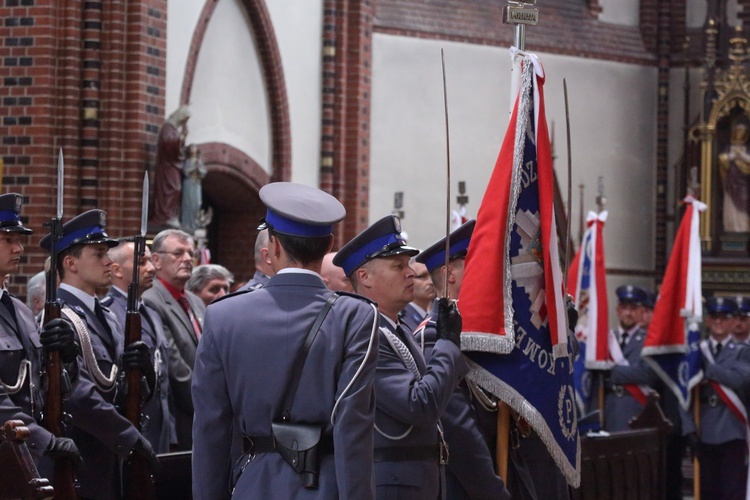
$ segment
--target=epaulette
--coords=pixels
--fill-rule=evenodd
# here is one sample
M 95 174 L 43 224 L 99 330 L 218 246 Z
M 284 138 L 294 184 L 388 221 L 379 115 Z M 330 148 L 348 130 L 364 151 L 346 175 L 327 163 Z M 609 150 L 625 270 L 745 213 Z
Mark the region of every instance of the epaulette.
M 340 291 L 338 291 L 338 290 L 334 292 L 341 296 L 346 296 L 358 299 L 370 304 L 377 306 L 377 303 L 373 301 L 368 298 L 352 292 Z
M 113 303 L 114 299 L 111 295 L 107 295 L 99 301 L 102 306 L 107 307 L 108 307 Z
M 209 304 L 210 305 L 217 303 L 228 298 L 238 296 L 255 291 L 255 289 L 246 289 L 242 290 L 238 290 L 236 291 L 223 296 L 216 299 Z
M 82 307 L 81 307 L 77 305 L 64 304 L 62 305 L 66 306 L 77 314 L 82 317 L 86 317 L 86 314 Z

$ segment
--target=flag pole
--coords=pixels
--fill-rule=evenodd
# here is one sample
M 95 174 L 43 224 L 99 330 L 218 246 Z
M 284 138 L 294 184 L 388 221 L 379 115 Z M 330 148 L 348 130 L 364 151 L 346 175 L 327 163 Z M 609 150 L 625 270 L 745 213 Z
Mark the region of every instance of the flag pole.
M 599 419 L 600 429 L 604 429 L 606 418 L 604 410 L 605 389 L 604 384 L 604 372 L 599 370 L 599 384 L 598 397 Z M 603 176 L 598 176 L 598 194 L 595 200 L 597 206 L 597 210 L 600 215 L 603 210 L 606 203 L 606 198 L 604 195 L 604 183 Z M 607 338 L 609 342 L 609 336 Z
M 509 0 L 508 4 L 503 9 L 503 24 L 514 24 L 514 47 L 521 51 L 525 51 L 525 39 L 526 25 L 536 25 L 538 21 L 538 9 L 534 7 L 536 0 Z M 508 477 L 510 421 L 510 408 L 508 404 L 498 401 L 497 433 L 496 446 L 496 461 L 498 473 L 508 487 Z M 511 90 L 509 115 L 512 114 L 515 98 L 520 88 L 514 88 L 513 78 L 511 78 Z M 515 71 L 515 59 L 511 72 Z

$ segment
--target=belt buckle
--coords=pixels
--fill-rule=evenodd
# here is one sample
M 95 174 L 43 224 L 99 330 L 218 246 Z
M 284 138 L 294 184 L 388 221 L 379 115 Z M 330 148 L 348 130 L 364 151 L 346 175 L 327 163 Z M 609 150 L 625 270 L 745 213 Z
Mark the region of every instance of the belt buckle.
M 447 465 L 449 461 L 449 448 L 447 443 L 441 439 L 439 443 L 439 461 L 440 465 Z
M 624 393 L 624 388 L 622 385 L 618 384 L 614 384 L 612 387 L 613 393 L 618 397 L 623 397 Z
M 718 406 L 719 398 L 717 394 L 711 394 L 708 399 L 708 405 L 712 407 L 714 407 Z

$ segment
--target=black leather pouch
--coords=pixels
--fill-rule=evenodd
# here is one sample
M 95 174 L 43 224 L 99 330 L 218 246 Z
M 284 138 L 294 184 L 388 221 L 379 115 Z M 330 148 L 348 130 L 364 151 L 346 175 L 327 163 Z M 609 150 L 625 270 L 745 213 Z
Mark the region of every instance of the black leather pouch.
M 272 422 L 272 432 L 274 440 L 274 445 L 277 451 L 294 470 L 301 475 L 304 487 L 308 489 L 314 489 L 318 487 L 318 474 L 319 470 L 318 457 L 318 446 L 322 432 L 320 425 L 304 424 L 296 424 L 285 422 Z

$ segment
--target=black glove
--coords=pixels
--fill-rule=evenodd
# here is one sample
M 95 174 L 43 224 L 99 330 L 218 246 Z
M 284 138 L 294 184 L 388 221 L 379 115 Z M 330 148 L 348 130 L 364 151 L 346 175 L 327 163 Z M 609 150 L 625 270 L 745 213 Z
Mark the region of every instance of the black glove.
M 572 298 L 569 294 L 566 301 L 567 313 L 568 325 L 571 330 L 575 330 L 577 324 L 578 318 L 578 313 L 573 302 Z
M 438 339 L 445 339 L 450 341 L 460 347 L 460 336 L 462 328 L 462 320 L 455 301 L 451 301 L 444 297 L 439 299 L 438 304 L 438 315 L 436 325 L 437 335 Z
M 62 361 L 67 364 L 74 362 L 79 351 L 78 345 L 75 340 L 75 334 L 72 325 L 63 319 L 58 318 L 50 321 L 45 324 L 40 333 L 40 343 L 49 351 L 59 351 Z
M 684 436 L 685 443 L 690 453 L 693 458 L 699 458 L 701 445 L 700 440 L 696 432 L 691 432 Z
M 72 461 L 75 467 L 79 468 L 79 467 L 83 466 L 84 462 L 76 445 L 72 439 L 63 437 L 53 437 L 45 453 L 54 459 L 68 459 Z
M 147 439 L 141 435 L 140 435 L 133 448 L 131 451 L 131 455 L 138 455 L 146 459 L 152 472 L 156 472 L 161 468 L 157 457 L 153 450 L 151 445 Z
M 140 370 L 142 375 L 145 377 L 148 385 L 149 393 L 153 394 L 156 378 L 154 367 L 152 360 L 152 354 L 150 348 L 142 341 L 138 341 L 132 343 L 125 347 L 122 356 L 122 365 L 125 370 L 132 369 Z

